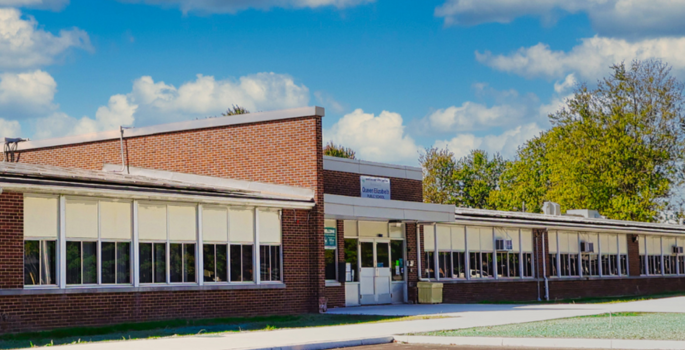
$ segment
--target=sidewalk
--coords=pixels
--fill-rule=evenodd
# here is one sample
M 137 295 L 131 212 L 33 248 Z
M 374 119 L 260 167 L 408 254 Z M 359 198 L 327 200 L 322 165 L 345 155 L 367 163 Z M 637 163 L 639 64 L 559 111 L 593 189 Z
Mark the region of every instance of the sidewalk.
M 117 341 L 71 345 L 62 346 L 66 349 L 83 350 L 115 350 L 124 346 L 129 350 L 147 350 L 154 349 L 175 350 L 200 349 L 204 350 L 255 349 L 287 348 L 296 346 L 300 349 L 324 349 L 326 344 L 386 338 L 409 333 L 520 323 L 570 317 L 599 314 L 607 312 L 632 311 L 685 312 L 685 297 L 673 298 L 617 304 L 575 304 L 553 305 L 483 305 L 475 304 L 459 305 L 455 304 L 427 305 L 396 305 L 335 309 L 328 312 L 334 314 L 421 315 L 439 315 L 447 318 L 337 326 L 233 333 L 226 333 L 127 341 L 124 343 Z

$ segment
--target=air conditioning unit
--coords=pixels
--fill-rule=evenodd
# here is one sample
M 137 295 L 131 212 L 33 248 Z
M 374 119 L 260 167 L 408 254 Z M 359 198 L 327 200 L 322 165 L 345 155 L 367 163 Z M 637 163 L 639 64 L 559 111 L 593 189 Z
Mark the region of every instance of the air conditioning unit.
M 683 248 L 684 247 L 674 246 L 672 248 L 672 253 L 675 254 L 683 254 Z
M 594 251 L 594 243 L 590 242 L 581 242 L 580 245 L 580 249 L 582 253 L 593 253 Z
M 497 239 L 495 243 L 496 247 L 496 250 L 501 251 L 509 251 L 513 249 L 513 245 L 512 240 L 498 239 Z

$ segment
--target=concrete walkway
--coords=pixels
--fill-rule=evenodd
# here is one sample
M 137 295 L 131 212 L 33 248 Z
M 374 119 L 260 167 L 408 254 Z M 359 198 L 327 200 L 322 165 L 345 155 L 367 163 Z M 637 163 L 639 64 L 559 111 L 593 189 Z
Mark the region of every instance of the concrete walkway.
M 422 320 L 294 329 L 214 334 L 128 341 L 124 343 L 116 341 L 62 346 L 67 349 L 94 350 L 109 350 L 120 349 L 125 346 L 128 350 L 149 350 L 153 349 L 180 350 L 274 349 L 288 348 L 295 349 L 320 349 L 329 348 L 324 344 L 359 344 L 361 340 L 371 343 L 401 334 L 528 322 L 612 312 L 632 311 L 669 312 L 685 312 L 685 297 L 612 304 L 566 304 L 544 305 L 481 305 L 477 304 L 399 305 L 334 309 L 328 312 L 332 314 L 364 314 L 401 316 L 412 315 L 440 315 L 445 317 Z

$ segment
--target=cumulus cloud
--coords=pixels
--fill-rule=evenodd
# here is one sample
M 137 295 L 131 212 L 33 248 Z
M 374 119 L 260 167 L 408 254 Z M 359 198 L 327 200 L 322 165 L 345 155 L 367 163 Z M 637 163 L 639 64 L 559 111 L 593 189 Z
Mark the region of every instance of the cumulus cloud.
M 2 140 L 6 137 L 19 137 L 22 135 L 20 134 L 21 128 L 19 122 L 15 120 L 7 120 L 0 118 L 0 140 Z
M 32 16 L 22 20 L 20 11 L 12 8 L 0 8 L 0 69 L 12 69 L 38 67 L 54 63 L 57 58 L 71 48 L 91 49 L 89 37 L 86 32 L 77 28 L 62 30 L 56 35 L 38 28 L 38 23 Z
M 492 0 L 488 1 L 474 0 L 447 0 L 444 4 L 435 9 L 435 16 L 444 18 L 445 25 L 474 25 L 493 22 L 502 23 L 508 23 L 519 17 L 530 16 L 541 18 L 545 24 L 553 24 L 558 17 L 565 14 L 584 13 L 588 16 L 594 29 L 603 36 L 622 37 L 641 37 L 645 36 L 682 34 L 685 29 L 685 22 L 681 21 L 685 13 L 685 2 L 678 0 L 574 0 Z
M 167 7 L 178 7 L 184 13 L 194 12 L 203 13 L 234 13 L 251 8 L 265 10 L 276 7 L 283 8 L 292 8 L 296 9 L 305 8 L 316 8 L 328 6 L 332 6 L 338 8 L 343 8 L 356 6 L 362 4 L 374 2 L 376 0 L 232 0 L 228 1 L 224 0 L 123 0 L 127 2 L 141 2 L 153 5 L 159 5 Z
M 477 136 L 473 134 L 459 134 L 451 139 L 447 140 L 439 140 L 435 142 L 434 146 L 440 148 L 447 148 L 454 153 L 458 159 L 469 154 L 472 149 L 483 149 L 490 153 L 499 152 L 505 158 L 510 158 L 514 157 L 519 146 L 529 139 L 539 134 L 543 129 L 539 127 L 536 123 L 532 123 L 515 127 L 500 134 L 491 134 L 483 136 Z
M 431 128 L 436 131 L 447 132 L 454 131 L 461 132 L 486 129 L 513 123 L 525 117 L 527 113 L 527 108 L 523 105 L 500 105 L 489 107 L 481 104 L 468 101 L 459 106 L 453 106 L 443 109 L 437 110 L 429 115 L 427 119 Z
M 393 163 L 413 164 L 417 163 L 419 148 L 412 137 L 406 134 L 402 116 L 394 112 L 383 111 L 377 116 L 370 113 L 366 113 L 361 109 L 357 109 L 344 116 L 329 129 L 324 131 L 325 142 L 331 141 L 353 149 L 357 152 L 358 158 L 371 161 L 377 161 Z
M 62 9 L 69 4 L 69 0 L 0 0 L 0 7 L 26 7 L 40 9 L 46 9 L 58 11 Z
M 583 78 L 590 79 L 595 79 L 602 76 L 608 72 L 611 65 L 623 61 L 629 62 L 634 59 L 660 58 L 672 65 L 675 70 L 685 71 L 685 37 L 679 38 L 666 38 L 648 39 L 632 42 L 621 39 L 608 38 L 595 36 L 591 38 L 582 39 L 580 44 L 574 47 L 569 51 L 554 51 L 546 44 L 540 43 L 530 47 L 525 47 L 507 55 L 495 55 L 488 51 L 481 53 L 476 51 L 476 58 L 479 62 L 498 70 L 523 76 L 528 78 L 541 77 L 551 79 L 560 78 L 570 73 L 576 73 Z
M 52 103 L 56 90 L 57 84 L 51 75 L 41 70 L 36 70 L 31 72 L 19 73 L 4 73 L 0 74 L 0 113 L 17 118 L 29 117 L 47 113 L 58 107 Z

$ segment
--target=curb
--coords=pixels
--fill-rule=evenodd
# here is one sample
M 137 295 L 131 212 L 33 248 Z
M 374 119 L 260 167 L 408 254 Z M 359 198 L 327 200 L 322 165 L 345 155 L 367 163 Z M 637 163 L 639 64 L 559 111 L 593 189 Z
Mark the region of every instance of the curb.
M 643 340 L 601 339 L 540 338 L 513 338 L 491 337 L 459 337 L 437 336 L 394 336 L 395 341 L 410 344 L 456 345 L 463 346 L 513 347 L 524 348 L 589 349 L 636 349 L 655 350 L 659 349 L 676 350 L 685 350 L 685 341 Z
M 367 338 L 349 340 L 331 341 L 283 346 L 274 347 L 256 348 L 250 350 L 321 350 L 339 348 L 384 344 L 390 343 L 394 341 L 395 337 L 391 336 L 385 336 L 381 337 Z

